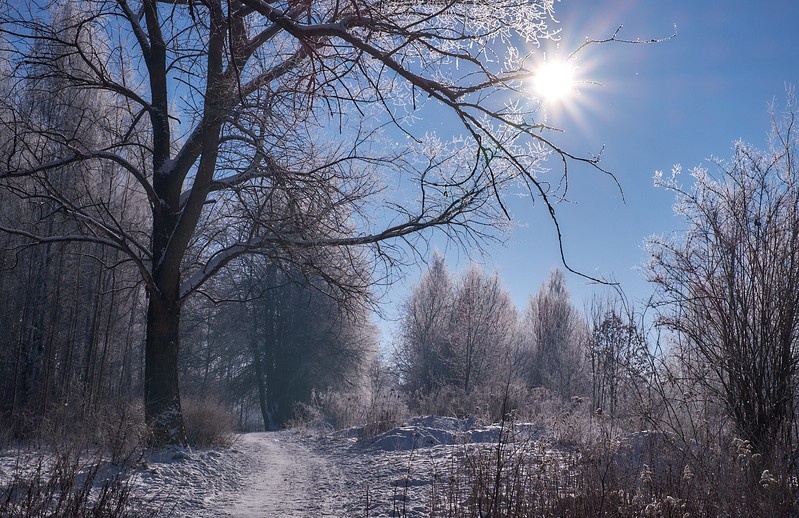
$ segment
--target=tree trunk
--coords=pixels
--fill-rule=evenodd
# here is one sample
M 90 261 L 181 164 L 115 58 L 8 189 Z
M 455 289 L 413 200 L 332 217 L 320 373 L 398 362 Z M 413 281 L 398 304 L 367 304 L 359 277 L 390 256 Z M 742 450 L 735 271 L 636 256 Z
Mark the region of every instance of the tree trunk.
M 274 429 L 274 425 L 272 413 L 269 409 L 266 384 L 264 378 L 264 372 L 262 359 L 256 343 L 253 343 L 251 347 L 256 373 L 256 380 L 258 391 L 260 409 L 263 421 L 264 429 L 268 431 Z
M 150 440 L 153 445 L 176 444 L 185 445 L 187 441 L 181 409 L 178 378 L 179 332 L 180 307 L 177 301 L 167 301 L 155 294 L 151 294 L 148 305 L 145 359 L 145 377 L 144 381 L 145 399 L 145 419 L 151 434 Z

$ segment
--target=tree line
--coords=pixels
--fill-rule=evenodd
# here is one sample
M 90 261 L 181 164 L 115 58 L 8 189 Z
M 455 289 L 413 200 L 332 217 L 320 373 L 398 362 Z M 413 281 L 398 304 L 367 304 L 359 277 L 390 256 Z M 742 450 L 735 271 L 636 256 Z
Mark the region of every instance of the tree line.
M 620 299 L 614 296 L 594 297 L 586 311 L 575 306 L 567 290 L 564 273 L 556 267 L 537 292 L 531 295 L 525 309 L 520 313 L 514 305 L 497 272 L 489 273 L 474 264 L 458 277 L 448 271 L 443 257 L 435 254 L 430 266 L 403 305 L 396 344 L 390 360 L 401 388 L 408 396 L 411 407 L 418 411 L 449 414 L 454 412 L 465 416 L 489 414 L 493 419 L 500 419 L 513 410 L 527 411 L 531 391 L 543 390 L 551 397 L 565 403 L 574 398 L 588 398 L 590 407 L 596 412 L 617 415 L 631 412 L 630 395 L 646 378 L 647 343 L 639 324 Z
M 529 410 L 530 390 L 543 388 L 556 397 L 564 409 L 573 397 L 589 400 L 588 415 L 621 420 L 627 429 L 654 428 L 682 437 L 687 445 L 739 441 L 763 458 L 794 467 L 798 425 L 796 417 L 799 344 L 799 187 L 795 156 L 797 143 L 793 92 L 789 89 L 786 109 L 771 108 L 772 124 L 764 150 L 738 140 L 730 160 L 714 159 L 708 167 L 695 167 L 684 181 L 677 165 L 671 175 L 656 173 L 656 185 L 673 193 L 680 226 L 671 235 L 650 237 L 646 242 L 648 261 L 642 269 L 654 292 L 649 300 L 635 306 L 617 296 L 595 298 L 581 311 L 570 302 L 563 274 L 556 269 L 533 296 L 520 316 L 496 275 L 472 267 L 457 279 L 448 272 L 442 257 L 434 256 L 431 266 L 405 303 L 394 358 L 400 384 L 420 407 L 429 398 L 447 401 L 444 407 L 467 415 L 478 413 L 481 405 L 503 414 L 509 409 Z M 488 404 L 485 394 L 501 395 Z

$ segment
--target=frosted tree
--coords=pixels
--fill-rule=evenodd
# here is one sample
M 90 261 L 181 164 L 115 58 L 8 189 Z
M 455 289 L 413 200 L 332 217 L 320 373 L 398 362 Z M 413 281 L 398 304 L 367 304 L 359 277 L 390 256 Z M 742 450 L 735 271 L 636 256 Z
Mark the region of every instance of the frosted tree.
M 629 409 L 628 402 L 636 392 L 638 386 L 642 386 L 647 382 L 650 373 L 647 344 L 635 321 L 635 314 L 618 298 L 593 298 L 588 311 L 589 338 L 585 341 L 587 361 L 590 369 L 591 381 L 592 410 L 605 415 L 616 416 Z
M 1 411 L 9 429 L 22 433 L 49 413 L 79 408 L 82 416 L 91 416 L 112 397 L 126 399 L 137 381 L 131 359 L 140 355 L 135 345 L 141 342 L 135 332 L 139 327 L 143 291 L 137 287 L 136 272 L 119 267 L 126 255 L 89 238 L 62 239 L 75 231 L 78 225 L 61 199 L 68 199 L 73 206 L 86 206 L 86 217 L 98 217 L 96 200 L 104 200 L 105 207 L 113 207 L 117 219 L 133 225 L 145 223 L 143 199 L 125 187 L 126 176 L 114 162 L 94 163 L 74 161 L 45 177 L 25 176 L 6 178 L 0 191 L 0 227 L 15 229 L 0 236 L 0 267 L 3 271 L 0 288 L 7 301 L 0 329 L 5 339 L 0 347 Z M 71 83 L 52 69 L 78 74 L 88 72 L 85 62 L 68 52 L 69 45 L 57 40 L 41 40 L 26 64 L 32 75 L 38 76 L 37 88 L 16 90 L 8 54 L 4 52 L 1 67 L 4 105 L 0 107 L 0 121 L 8 122 L 19 116 L 36 123 L 40 134 L 31 133 L 18 141 L 20 125 L 0 125 L 0 156 L 13 156 L 13 150 L 5 146 L 23 145 L 41 161 L 59 160 L 61 149 L 46 136 L 59 133 L 77 145 L 96 146 L 106 138 L 104 122 L 117 116 L 112 97 L 100 90 L 71 88 Z M 50 25 L 66 39 L 89 41 L 91 31 L 79 34 L 72 25 L 75 11 L 68 5 L 55 11 Z M 53 62 L 41 63 L 42 56 L 60 56 Z M 41 237 L 40 246 L 30 247 L 33 236 Z
M 581 392 L 584 379 L 582 370 L 583 356 L 583 343 L 586 339 L 586 324 L 580 312 L 572 305 L 570 296 L 566 288 L 564 273 L 558 269 L 554 269 L 537 293 L 531 296 L 524 322 L 525 346 L 523 355 L 524 359 L 525 377 L 530 386 L 544 386 L 565 398 Z
M 725 407 L 739 435 L 763 454 L 771 453 L 778 442 L 788 440 L 795 404 L 799 323 L 799 174 L 796 163 L 795 114 L 792 101 L 785 116 L 775 115 L 769 148 L 763 151 L 737 141 L 731 161 L 716 160 L 712 169 L 694 168 L 689 189 L 680 186 L 677 166 L 672 177 L 657 176 L 657 183 L 675 194 L 675 208 L 685 227 L 671 236 L 650 238 L 649 251 L 648 279 L 658 288 L 659 325 L 675 334 L 673 355 L 679 362 L 679 370 L 686 382 L 697 383 Z
M 386 1 L 144 0 L 61 2 L 5 2 L 0 9 L 0 31 L 10 66 L 4 69 L 11 91 L 2 101 L 2 147 L 0 177 L 3 189 L 25 177 L 46 187 L 56 215 L 72 218 L 74 228 L 51 235 L 6 225 L 1 229 L 34 243 L 83 240 L 120 251 L 147 290 L 144 385 L 145 416 L 155 444 L 184 442 L 178 375 L 180 307 L 214 275 L 242 255 L 280 249 L 305 270 L 319 270 L 310 251 L 333 247 L 343 248 L 355 259 L 391 265 L 400 246 L 425 229 L 438 228 L 460 242 L 485 239 L 503 216 L 505 195 L 522 191 L 542 203 L 555 223 L 553 201 L 561 194 L 553 190 L 574 160 L 596 165 L 596 158 L 583 159 L 549 141 L 550 131 L 523 81 L 531 75 L 529 49 L 555 34 L 552 0 L 451 1 L 447 2 Z M 100 174 L 110 164 L 126 175 L 119 182 L 145 200 L 146 221 L 134 225 L 119 217 L 119 208 L 107 198 L 78 198 L 54 185 L 51 178 L 80 163 Z M 55 79 L 63 91 L 83 91 L 104 96 L 116 112 L 102 117 L 91 107 L 78 108 L 70 125 L 52 127 L 29 113 L 20 98 L 49 88 Z M 435 135 L 414 124 L 417 117 L 433 111 L 458 137 Z M 59 9 L 72 9 L 67 26 L 48 23 Z M 79 137 L 89 125 L 101 138 L 87 142 Z M 541 163 L 551 155 L 560 168 L 545 173 Z M 306 225 L 317 218 L 325 210 L 324 225 Z M 276 200 L 291 211 L 272 212 Z M 61 66 L 66 58 L 76 66 Z
M 430 395 L 435 389 L 450 383 L 452 376 L 449 360 L 452 356 L 448 334 L 452 312 L 453 300 L 453 281 L 442 256 L 435 252 L 430 267 L 413 289 L 409 298 L 403 303 L 398 342 L 393 355 L 393 361 L 401 377 L 402 382 L 406 391 L 424 396 Z
M 510 375 L 507 371 L 517 333 L 516 310 L 507 291 L 502 287 L 498 273 L 488 274 L 473 264 L 463 276 L 456 289 L 453 302 L 448 335 L 451 353 L 449 361 L 455 384 L 467 394 L 474 390 L 487 389 L 489 382 L 506 379 Z
M 435 254 L 430 268 L 415 287 L 404 305 L 393 363 L 399 373 L 405 391 L 422 397 L 421 403 L 432 402 L 440 411 L 474 413 L 478 399 L 490 400 L 492 395 L 502 394 L 516 377 L 517 373 L 512 364 L 516 352 L 518 335 L 516 310 L 497 273 L 488 274 L 474 264 L 456 280 L 451 277 L 441 256 Z M 428 396 L 432 396 L 432 400 L 424 400 Z

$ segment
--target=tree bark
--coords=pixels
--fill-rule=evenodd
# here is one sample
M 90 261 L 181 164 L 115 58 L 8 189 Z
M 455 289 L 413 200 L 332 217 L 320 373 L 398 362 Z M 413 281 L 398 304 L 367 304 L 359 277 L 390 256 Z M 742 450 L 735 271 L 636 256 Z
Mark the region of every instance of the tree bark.
M 145 394 L 145 419 L 150 432 L 150 440 L 153 445 L 176 444 L 185 445 L 187 441 L 181 409 L 178 378 L 180 306 L 177 301 L 165 301 L 163 297 L 151 294 L 149 298 L 147 319 L 144 386 Z

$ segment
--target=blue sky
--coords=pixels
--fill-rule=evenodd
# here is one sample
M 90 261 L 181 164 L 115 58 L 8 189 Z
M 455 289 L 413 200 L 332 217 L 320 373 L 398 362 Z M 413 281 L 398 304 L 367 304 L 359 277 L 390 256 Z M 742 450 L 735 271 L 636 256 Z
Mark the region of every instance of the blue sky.
M 572 267 L 583 272 L 618 279 L 631 301 L 645 300 L 652 291 L 636 268 L 646 260 L 641 246 L 647 235 L 671 233 L 679 224 L 672 211 L 672 196 L 652 185 L 655 170 L 670 171 L 673 165 L 680 162 L 686 171 L 713 156 L 727 159 L 737 138 L 764 147 L 770 122 L 767 108 L 772 101 L 784 106 L 786 84 L 799 85 L 799 3 L 791 0 L 756 2 L 737 0 L 566 0 L 556 3 L 556 16 L 561 23 L 561 41 L 545 50 L 550 54 L 576 49 L 585 38 L 600 39 L 608 37 L 621 25 L 620 39 L 646 39 L 667 37 L 676 31 L 674 39 L 654 45 L 607 44 L 588 48 L 577 57 L 578 74 L 585 79 L 600 82 L 603 86 L 583 86 L 572 110 L 550 110 L 548 122 L 565 130 L 557 142 L 578 153 L 595 153 L 604 146 L 602 165 L 616 175 L 624 190 L 626 205 L 613 182 L 586 167 L 574 167 L 570 174 L 569 203 L 557 206 L 567 258 Z M 536 291 L 553 267 L 560 264 L 555 232 L 541 206 L 530 207 L 529 200 L 511 206 L 516 227 L 504 246 L 494 246 L 482 257 L 452 248 L 446 253 L 451 270 L 460 271 L 474 258 L 490 269 L 498 269 L 518 308 L 523 309 L 530 294 Z M 383 298 L 389 318 L 425 267 L 408 268 L 405 280 L 394 286 Z M 567 276 L 574 303 L 581 306 L 597 289 L 578 276 Z M 384 323 L 381 327 L 386 333 L 392 325 Z

